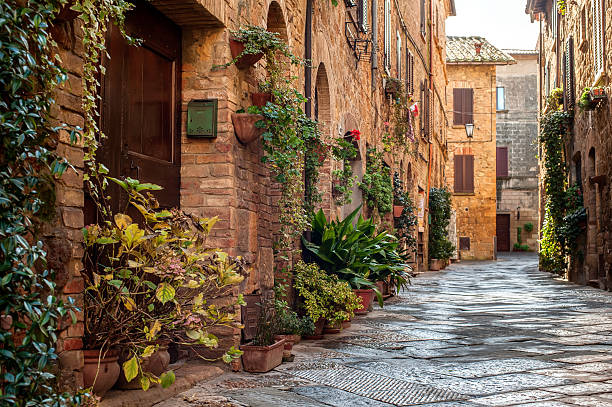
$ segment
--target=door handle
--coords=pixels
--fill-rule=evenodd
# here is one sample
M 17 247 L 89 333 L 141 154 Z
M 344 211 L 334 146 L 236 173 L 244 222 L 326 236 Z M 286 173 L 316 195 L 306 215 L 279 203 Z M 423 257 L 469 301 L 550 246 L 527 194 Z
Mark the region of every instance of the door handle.
M 136 175 L 136 179 L 140 181 L 140 166 L 136 165 L 135 165 L 133 160 L 131 160 L 130 165 L 130 169 L 132 170 L 136 169 L 137 174 Z

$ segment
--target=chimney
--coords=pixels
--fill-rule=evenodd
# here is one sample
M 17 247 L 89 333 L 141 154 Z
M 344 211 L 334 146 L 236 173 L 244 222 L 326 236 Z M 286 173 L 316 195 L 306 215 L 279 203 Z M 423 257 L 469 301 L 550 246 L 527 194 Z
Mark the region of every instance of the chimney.
M 481 50 L 483 43 L 475 43 L 474 45 L 475 47 L 477 57 L 478 56 L 480 56 Z

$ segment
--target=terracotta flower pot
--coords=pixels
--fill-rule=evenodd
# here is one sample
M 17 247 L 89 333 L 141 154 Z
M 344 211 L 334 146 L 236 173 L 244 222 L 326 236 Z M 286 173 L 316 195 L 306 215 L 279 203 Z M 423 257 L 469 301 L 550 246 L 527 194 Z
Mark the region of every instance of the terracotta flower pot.
M 441 268 L 441 261 L 438 259 L 431 259 L 430 261 L 429 270 L 432 271 L 439 271 Z
M 371 289 L 354 289 L 353 291 L 356 295 L 362 299 L 362 303 L 361 304 L 363 308 L 355 310 L 355 314 L 359 315 L 363 315 L 368 313 L 373 300 L 374 295 L 374 291 Z
M 343 321 L 342 324 L 342 329 L 346 329 L 350 328 L 351 324 L 351 320 L 346 320 L 348 321 Z
M 261 120 L 263 120 L 263 116 L 255 114 L 241 113 L 233 113 L 231 117 L 236 136 L 241 143 L 246 145 L 252 142 L 261 136 L 266 129 L 256 127 L 256 123 Z
M 383 281 L 377 281 L 376 284 L 377 288 L 384 297 L 385 291 L 385 285 Z
M 301 340 L 301 335 L 293 334 L 281 334 L 275 336 L 275 340 L 279 340 L 284 339 L 286 340 L 286 343 L 293 345 L 298 344 Z
M 337 321 L 336 323 L 332 324 L 326 323 L 324 329 L 324 333 L 327 334 L 339 334 L 342 329 L 342 321 Z
M 158 348 L 159 349 L 149 357 L 143 360 L 142 368 L 144 372 L 151 373 L 158 377 L 168 370 L 170 359 L 170 354 L 168 353 L 167 346 L 163 345 Z M 122 368 L 117 383 L 117 387 L 121 389 L 141 389 L 140 380 L 140 375 L 128 382 L 125 377 L 123 370 Z
M 256 63 L 263 57 L 263 53 L 259 53 L 257 54 L 248 54 L 241 57 L 236 61 L 235 65 L 240 69 L 244 69 L 254 65 Z M 232 55 L 232 59 L 234 59 L 240 55 L 245 49 L 245 45 L 240 41 L 232 37 L 230 40 L 230 50 Z
M 257 92 L 251 94 L 251 100 L 254 106 L 260 107 L 264 107 L 267 103 L 272 101 L 272 94 L 268 92 L 269 93 L 265 93 Z
M 121 371 L 118 361 L 118 353 L 112 350 L 105 352 L 104 357 L 100 358 L 100 349 L 95 350 L 84 350 L 84 366 L 82 371 L 85 389 L 93 386 L 93 392 L 99 396 L 103 396 L 117 381 Z
M 319 319 L 315 324 L 315 330 L 313 334 L 305 336 L 304 339 L 315 340 L 322 339 L 323 337 L 323 333 L 326 322 L 326 320 L 324 319 Z
M 258 346 L 249 344 L 240 346 L 240 349 L 244 352 L 242 356 L 242 362 L 244 370 L 248 372 L 253 372 L 264 373 L 269 371 L 280 365 L 282 363 L 285 339 L 282 339 L 269 346 Z
M 398 218 L 401 217 L 404 207 L 401 205 L 393 205 L 393 214 L 394 218 Z

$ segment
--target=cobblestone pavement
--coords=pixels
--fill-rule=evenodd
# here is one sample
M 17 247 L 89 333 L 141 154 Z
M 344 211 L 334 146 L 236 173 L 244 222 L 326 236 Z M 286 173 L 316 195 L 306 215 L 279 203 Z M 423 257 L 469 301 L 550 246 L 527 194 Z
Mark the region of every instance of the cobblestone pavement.
M 364 406 L 382 407 L 415 405 L 436 407 L 455 406 L 521 406 L 544 407 L 571 406 L 612 406 L 612 294 L 559 281 L 536 269 L 537 258 L 531 255 L 505 257 L 496 262 L 468 262 L 456 264 L 441 272 L 423 274 L 414 279 L 411 288 L 366 317 L 355 319 L 351 328 L 338 335 L 327 335 L 324 340 L 303 342 L 294 347 L 296 359 L 267 374 L 228 374 L 157 405 L 162 407 L 223 406 L 283 407 Z

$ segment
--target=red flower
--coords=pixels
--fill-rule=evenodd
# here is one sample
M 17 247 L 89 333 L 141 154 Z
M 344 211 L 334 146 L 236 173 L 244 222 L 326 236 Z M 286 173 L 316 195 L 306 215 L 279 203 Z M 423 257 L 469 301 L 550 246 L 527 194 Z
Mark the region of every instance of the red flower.
M 361 134 L 359 130 L 355 129 L 354 129 L 350 131 L 350 135 L 352 136 L 354 140 L 358 141 L 360 140 L 360 136 Z

